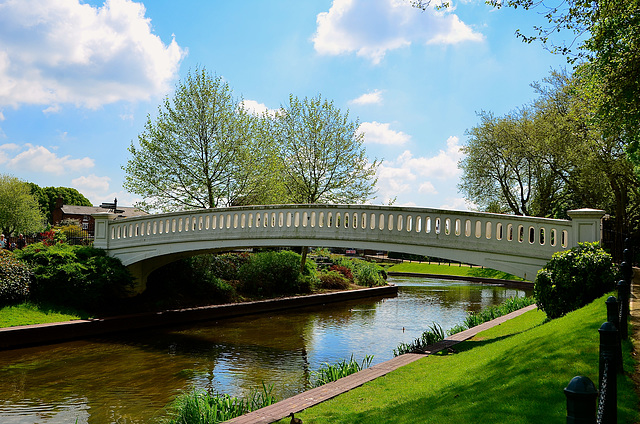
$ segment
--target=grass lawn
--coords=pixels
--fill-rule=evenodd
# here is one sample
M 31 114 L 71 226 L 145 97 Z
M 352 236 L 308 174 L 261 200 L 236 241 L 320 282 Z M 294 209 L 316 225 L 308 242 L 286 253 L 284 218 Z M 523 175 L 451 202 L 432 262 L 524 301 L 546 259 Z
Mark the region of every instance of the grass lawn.
M 328 423 L 457 423 L 472 422 L 513 424 L 522 423 L 566 423 L 566 400 L 563 390 L 575 375 L 586 375 L 597 384 L 598 372 L 599 327 L 606 319 L 605 296 L 587 306 L 564 317 L 544 324 L 545 314 L 539 311 L 532 311 L 499 326 L 481 333 L 471 340 L 454 347 L 458 353 L 426 357 L 342 395 L 297 414 L 305 424 Z M 618 407 L 619 423 L 634 423 L 639 421 L 638 398 L 629 375 L 633 370 L 634 363 L 630 353 L 631 344 L 626 342 L 625 347 L 625 377 L 618 376 Z
M 444 275 L 466 276 L 484 278 L 515 280 L 523 281 L 523 279 L 514 275 L 508 273 L 487 268 L 473 267 L 466 265 L 458 266 L 458 264 L 446 265 L 448 264 L 436 264 L 408 262 L 395 264 L 386 270 L 390 272 L 405 272 L 429 274 Z
M 60 322 L 72 320 L 90 318 L 85 314 L 79 313 L 75 311 L 62 311 L 59 309 L 50 308 L 45 306 L 41 306 L 30 303 L 24 303 L 19 305 L 7 306 L 0 309 L 0 327 L 10 327 L 14 326 Z

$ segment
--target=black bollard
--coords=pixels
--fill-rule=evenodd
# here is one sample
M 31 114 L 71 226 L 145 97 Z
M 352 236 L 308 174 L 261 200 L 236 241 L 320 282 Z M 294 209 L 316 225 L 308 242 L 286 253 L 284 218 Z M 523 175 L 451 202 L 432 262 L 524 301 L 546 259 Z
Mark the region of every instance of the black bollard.
M 618 329 L 619 323 L 619 315 L 618 304 L 617 299 L 613 296 L 609 296 L 605 303 L 607 308 L 607 322 L 611 323 Z M 621 345 L 620 337 L 620 333 L 618 330 L 617 350 L 616 358 L 617 362 L 617 369 L 618 373 L 623 373 L 623 365 Z
M 617 329 L 619 326 L 619 316 L 618 303 L 617 299 L 613 296 L 609 296 L 605 302 L 607 310 L 607 321 L 613 324 Z
M 567 415 L 566 424 L 596 424 L 596 400 L 598 392 L 593 382 L 588 377 L 582 376 L 575 376 L 564 390 L 567 403 Z
M 629 303 L 629 294 L 628 283 L 624 280 L 620 280 L 617 285 L 618 293 L 619 316 L 618 321 L 618 325 L 619 335 L 622 341 L 628 339 L 628 327 Z
M 604 322 L 599 329 L 600 337 L 599 373 L 600 403 L 598 407 L 598 417 L 601 423 L 617 423 L 617 355 L 619 342 L 619 338 L 617 330 L 610 322 Z

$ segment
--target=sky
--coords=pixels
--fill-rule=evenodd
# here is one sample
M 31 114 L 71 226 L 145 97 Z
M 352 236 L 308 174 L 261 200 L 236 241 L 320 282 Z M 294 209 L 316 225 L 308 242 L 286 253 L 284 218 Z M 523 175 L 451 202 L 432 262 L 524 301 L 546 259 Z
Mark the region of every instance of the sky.
M 458 189 L 461 172 L 458 166 L 468 130 L 479 124 L 478 111 L 488 111 L 500 116 L 531 102 L 536 96 L 530 84 L 548 76 L 551 70 L 566 67 L 565 58 L 548 53 L 539 43 L 526 44 L 515 38 L 516 29 L 532 35 L 534 26 L 546 23 L 540 12 L 490 7 L 481 0 L 452 0 L 448 9 L 429 8 L 425 11 L 410 7 L 410 0 L 274 0 L 270 1 L 170 0 L 0 0 L 0 172 L 43 186 L 75 187 L 95 205 L 118 198 L 118 205 L 129 206 L 141 199 L 123 188 L 129 146 L 136 142 L 148 118 L 154 119 L 163 99 L 171 96 L 177 82 L 198 67 L 226 80 L 239 100 L 256 112 L 285 106 L 291 94 L 300 98 L 322 96 L 360 125 L 368 158 L 383 160 L 378 172 L 377 192 L 372 204 L 385 204 L 395 198 L 395 205 L 456 209 L 472 209 Z

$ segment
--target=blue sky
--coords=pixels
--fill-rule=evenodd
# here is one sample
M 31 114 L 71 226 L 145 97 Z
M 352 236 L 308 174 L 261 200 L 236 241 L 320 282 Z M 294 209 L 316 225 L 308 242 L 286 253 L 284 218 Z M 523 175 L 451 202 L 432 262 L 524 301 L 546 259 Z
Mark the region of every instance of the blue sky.
M 0 172 L 43 186 L 76 187 L 96 205 L 117 198 L 120 205 L 133 205 L 138 198 L 122 189 L 128 147 L 142 130 L 149 114 L 153 118 L 161 101 L 190 69 L 202 67 L 228 81 L 235 94 L 254 110 L 275 109 L 286 103 L 290 94 L 300 97 L 322 95 L 360 124 L 369 158 L 384 159 L 379 171 L 377 197 L 371 203 L 384 204 L 396 196 L 395 204 L 462 209 L 468 208 L 458 191 L 460 148 L 466 142 L 465 131 L 479 123 L 476 112 L 487 109 L 501 115 L 531 101 L 536 96 L 529 84 L 566 65 L 564 58 L 546 52 L 539 44 L 525 45 L 513 35 L 517 29 L 530 33 L 533 26 L 544 24 L 544 18 L 535 11 L 493 9 L 481 0 L 454 0 L 447 11 L 411 9 L 408 0 L 281 0 L 265 1 L 125 0 L 93 1 L 63 0 L 0 0 Z

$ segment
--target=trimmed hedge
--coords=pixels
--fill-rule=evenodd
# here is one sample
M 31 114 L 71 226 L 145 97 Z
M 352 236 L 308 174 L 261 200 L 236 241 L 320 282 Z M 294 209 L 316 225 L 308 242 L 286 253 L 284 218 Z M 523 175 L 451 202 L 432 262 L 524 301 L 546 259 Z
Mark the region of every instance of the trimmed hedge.
M 544 311 L 550 320 L 562 316 L 587 304 L 606 293 L 615 289 L 616 271 L 610 255 L 603 250 L 597 242 L 595 243 L 581 243 L 577 246 L 567 251 L 555 253 L 545 267 L 538 272 L 534 286 L 534 295 L 538 308 Z
M 58 305 L 93 311 L 100 311 L 112 301 L 127 296 L 133 285 L 133 279 L 130 273 L 122 264 L 120 260 L 107 256 L 105 250 L 84 246 L 71 246 L 63 243 L 47 246 L 42 243 L 34 243 L 15 253 L 19 258 L 29 264 L 33 272 L 33 281 L 31 285 L 31 299 L 37 302 L 48 302 Z

